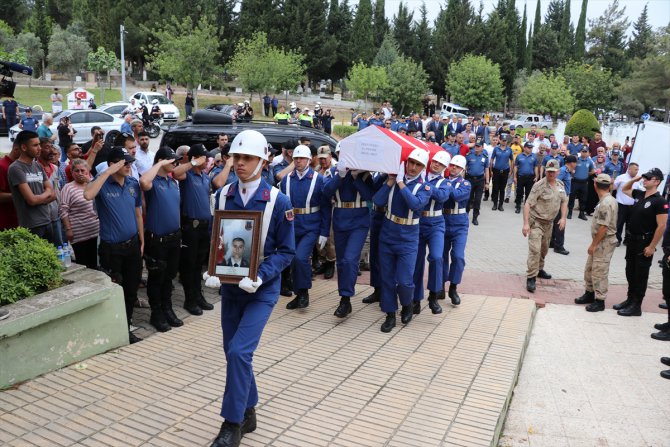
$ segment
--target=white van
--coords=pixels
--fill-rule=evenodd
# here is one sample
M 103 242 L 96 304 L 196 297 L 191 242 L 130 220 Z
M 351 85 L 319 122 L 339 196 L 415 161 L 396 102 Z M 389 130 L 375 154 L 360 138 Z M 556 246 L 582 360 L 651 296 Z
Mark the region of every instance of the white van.
M 468 116 L 470 115 L 470 110 L 465 107 L 460 106 L 457 104 L 447 102 L 442 104 L 441 108 L 441 112 L 440 114 L 442 118 L 447 117 L 455 113 L 462 114 Z

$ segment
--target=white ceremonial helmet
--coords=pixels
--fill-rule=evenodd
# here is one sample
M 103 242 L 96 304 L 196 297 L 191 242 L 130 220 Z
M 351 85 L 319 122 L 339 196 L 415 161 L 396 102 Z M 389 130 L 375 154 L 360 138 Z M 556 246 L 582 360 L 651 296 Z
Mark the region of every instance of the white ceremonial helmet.
M 461 155 L 456 155 L 451 159 L 450 164 L 465 169 L 467 163 L 465 157 Z
M 152 104 L 156 105 L 157 104 L 159 103 L 158 99 L 154 99 L 153 101 L 152 99 Z
M 446 167 L 448 167 L 450 163 L 451 159 L 451 155 L 446 151 L 443 150 L 438 152 L 433 156 L 433 161 L 436 161 Z
M 245 130 L 241 132 L 233 139 L 229 153 L 230 155 L 239 154 L 243 154 L 255 156 L 260 158 L 263 160 L 268 160 L 269 150 L 266 138 L 259 132 L 255 130 Z
M 292 155 L 292 158 L 306 158 L 311 159 L 311 151 L 308 146 L 304 145 L 299 145 L 295 147 L 295 148 Z
M 428 164 L 429 157 L 429 153 L 425 150 L 418 148 L 416 148 L 409 154 L 408 159 L 412 159 L 418 162 L 424 166 L 425 168 Z

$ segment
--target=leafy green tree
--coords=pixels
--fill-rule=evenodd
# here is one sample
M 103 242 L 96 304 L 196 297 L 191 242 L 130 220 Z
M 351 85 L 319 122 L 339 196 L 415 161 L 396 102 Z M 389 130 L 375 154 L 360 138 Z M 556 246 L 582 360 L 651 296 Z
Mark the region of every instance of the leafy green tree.
M 385 0 L 376 0 L 373 15 L 373 25 L 372 29 L 374 34 L 374 42 L 375 48 L 379 48 L 383 41 L 390 28 L 388 21 L 385 16 Z
M 73 87 L 76 74 L 85 66 L 87 60 L 88 54 L 91 50 L 89 45 L 85 38 L 77 33 L 71 26 L 64 30 L 59 25 L 55 25 L 49 43 L 48 59 L 49 67 L 53 70 L 68 73 L 71 77 L 71 86 Z
M 392 23 L 392 33 L 394 38 L 398 45 L 399 51 L 406 56 L 411 56 L 412 34 L 413 12 L 409 10 L 402 0 L 400 1 L 397 13 L 394 15 Z
M 327 6 L 326 0 L 303 0 L 301 11 L 303 15 L 303 30 L 306 36 L 310 36 L 309 40 L 297 39 L 298 45 L 289 47 L 300 53 L 305 54 L 305 64 L 307 68 L 307 74 L 310 84 L 321 79 L 326 79 L 332 76 L 330 69 L 333 63 L 333 55 L 338 47 L 335 37 L 327 33 L 327 23 L 325 13 Z M 315 46 L 313 42 L 319 42 Z
M 212 82 L 221 71 L 216 61 L 220 58 L 219 42 L 216 35 L 215 27 L 204 18 L 194 25 L 190 17 L 186 16 L 180 21 L 175 17 L 163 27 L 155 31 L 154 36 L 156 41 L 161 43 L 153 47 L 154 52 L 149 60 L 158 73 L 163 77 L 184 85 L 189 89 L 193 89 L 194 105 L 197 109 L 197 85 Z
M 11 27 L 14 33 L 21 32 L 26 21 L 29 18 L 31 2 L 27 0 L 0 0 L 0 21 L 10 24 Z
M 561 27 L 558 39 L 559 48 L 558 59 L 561 63 L 572 58 L 573 54 L 574 36 L 574 30 L 571 22 L 570 1 L 567 0 L 563 2 L 564 4 L 564 8 Z
M 372 8 L 370 0 L 360 0 L 355 14 L 350 44 L 357 49 L 353 61 L 360 61 L 366 64 L 371 64 L 377 51 L 374 45 L 375 39 L 371 25 L 373 22 Z
M 401 115 L 406 110 L 418 110 L 421 104 L 421 100 L 429 90 L 428 76 L 422 65 L 405 56 L 398 56 L 386 69 L 388 80 L 386 87 L 382 89 L 383 95 L 395 106 Z
M 348 73 L 347 84 L 348 89 L 352 91 L 355 97 L 365 99 L 366 107 L 369 97 L 377 98 L 388 86 L 388 78 L 386 70 L 382 67 L 368 66 L 362 63 L 355 63 Z
M 637 58 L 644 59 L 653 49 L 653 35 L 652 28 L 648 22 L 648 4 L 645 4 L 644 8 L 638 19 L 633 25 L 632 37 L 629 42 L 628 47 L 628 56 L 631 58 Z
M 15 51 L 20 49 L 24 51 L 26 56 L 26 63 L 35 69 L 34 75 L 41 73 L 42 69 L 45 65 L 45 61 L 44 52 L 39 38 L 31 32 L 22 32 L 15 37 Z M 31 86 L 32 76 L 29 81 Z
M 575 35 L 574 56 L 574 60 L 582 60 L 585 54 L 586 42 L 586 17 L 588 2 L 588 0 L 582 0 L 581 10 Z
M 428 19 L 427 11 L 425 3 L 422 3 L 419 9 L 420 20 L 414 24 L 412 34 L 414 38 L 412 46 L 412 53 L 411 57 L 417 62 L 426 63 L 432 55 L 431 46 L 431 39 L 432 31 Z
M 595 132 L 600 130 L 600 125 L 595 115 L 591 111 L 584 109 L 580 109 L 574 113 L 566 125 L 565 135 L 575 135 L 586 136 L 593 139 Z
M 527 41 L 526 37 L 527 29 L 527 10 L 525 2 L 523 12 L 522 19 L 519 31 L 519 39 L 517 49 L 517 69 L 524 69 L 527 65 Z
M 517 54 L 516 53 L 518 28 L 519 30 L 518 15 L 509 18 L 509 12 L 511 7 L 516 12 L 513 0 L 498 0 L 497 6 L 491 13 L 486 24 L 487 35 L 498 37 L 489 41 L 485 48 L 484 55 L 493 62 L 498 64 L 505 88 L 505 92 L 506 96 L 511 94 L 513 85 L 513 81 L 516 73 Z
M 26 29 L 34 33 L 40 39 L 43 56 L 43 60 L 40 68 L 40 72 L 43 76 L 45 67 L 49 41 L 52 31 L 53 22 L 47 14 L 46 4 L 46 0 L 34 0 L 34 2 L 31 15 L 26 24 Z
M 592 110 L 601 109 L 609 110 L 613 107 L 616 97 L 616 88 L 617 82 L 610 69 L 573 62 L 566 65 L 559 70 L 568 87 L 571 91 L 575 99 L 575 107 Z
M 623 73 L 627 67 L 626 50 L 626 33 L 629 23 L 625 13 L 625 7 L 619 8 L 619 0 L 612 0 L 612 2 L 599 18 L 589 21 L 590 25 L 590 29 L 588 35 L 589 48 L 587 54 L 589 60 L 602 66 L 609 68 L 616 73 Z
M 377 66 L 386 67 L 390 66 L 399 56 L 399 51 L 398 46 L 393 37 L 389 32 L 385 37 L 373 61 L 373 65 Z
M 110 71 L 116 69 L 120 69 L 120 62 L 113 51 L 106 51 L 104 47 L 98 47 L 96 51 L 88 54 L 87 63 L 88 69 L 94 71 L 98 74 L 97 79 L 98 87 L 101 87 L 100 75 L 104 73 L 107 77 L 107 81 L 111 90 L 111 86 Z M 105 102 L 104 96 L 105 88 L 101 88 L 101 95 L 100 102 L 103 103 Z
M 554 116 L 571 112 L 574 108 L 575 102 L 573 95 L 567 86 L 564 78 L 559 75 L 555 75 L 550 73 L 546 74 L 539 71 L 535 71 L 529 77 L 525 86 L 520 93 L 519 98 L 519 104 L 525 109 L 534 113 L 550 113 Z
M 503 87 L 499 65 L 492 62 L 483 56 L 469 55 L 450 65 L 447 77 L 446 88 L 453 102 L 457 102 L 473 110 L 482 110 L 499 108 L 504 102 Z
M 248 39 L 243 38 L 238 41 L 234 55 L 227 67 L 246 90 L 252 93 L 256 92 L 260 96 L 262 92 L 288 90 L 294 89 L 305 74 L 304 57 L 290 50 L 282 50 L 268 44 L 266 33 L 258 32 Z
M 332 56 L 331 75 L 331 79 L 335 80 L 344 78 L 352 62 L 354 51 L 351 43 L 352 39 L 352 29 L 353 15 L 346 0 L 339 4 L 338 0 L 330 0 L 330 7 L 328 17 L 327 30 L 329 35 L 334 37 L 338 47 Z

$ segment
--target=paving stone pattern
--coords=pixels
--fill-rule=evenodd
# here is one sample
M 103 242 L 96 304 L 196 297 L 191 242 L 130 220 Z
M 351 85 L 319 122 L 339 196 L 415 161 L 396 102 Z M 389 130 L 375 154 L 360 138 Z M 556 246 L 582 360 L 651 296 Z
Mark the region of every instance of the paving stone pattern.
M 359 301 L 370 289 L 361 285 L 360 295 L 352 299 L 354 311 L 347 319 L 339 320 L 332 315 L 339 299 L 333 282 L 319 281 L 313 290 L 310 307 L 303 311 L 287 311 L 284 306 L 288 299 L 282 298 L 272 315 L 254 359 L 259 392 L 258 430 L 243 439 L 244 446 L 488 446 L 495 442 L 516 379 L 535 311 L 534 302 L 526 300 L 465 295 L 461 307 L 446 305 L 444 314 L 433 316 L 427 307 L 406 327 L 399 326 L 388 335 L 379 331 L 383 316 L 376 305 L 365 306 Z M 0 444 L 10 446 L 208 446 L 221 424 L 219 413 L 226 375 L 217 304 L 215 310 L 187 320 L 185 326 L 41 377 L 0 393 Z

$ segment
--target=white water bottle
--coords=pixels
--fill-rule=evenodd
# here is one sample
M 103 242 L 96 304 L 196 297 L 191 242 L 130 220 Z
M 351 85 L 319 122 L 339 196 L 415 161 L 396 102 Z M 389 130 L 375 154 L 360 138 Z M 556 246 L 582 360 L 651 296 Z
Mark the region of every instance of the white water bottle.
M 57 257 L 62 266 L 64 266 L 64 253 L 63 248 L 62 246 L 58 246 L 57 249 Z
M 68 243 L 65 243 L 63 247 L 63 266 L 67 268 L 71 267 L 71 258 L 70 249 Z

